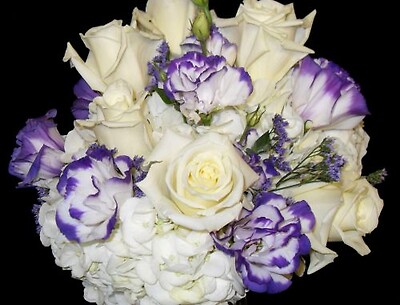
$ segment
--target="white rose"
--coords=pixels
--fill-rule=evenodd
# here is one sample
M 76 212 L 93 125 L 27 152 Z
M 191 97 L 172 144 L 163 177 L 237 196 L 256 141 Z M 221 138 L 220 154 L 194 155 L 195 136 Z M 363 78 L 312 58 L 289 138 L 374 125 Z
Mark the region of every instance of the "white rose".
M 194 140 L 180 135 L 172 131 L 167 131 L 147 160 L 154 161 L 145 179 L 137 184 L 154 205 L 161 216 L 171 220 L 175 223 L 194 230 L 205 230 L 210 231 L 217 230 L 237 217 L 242 208 L 243 192 L 258 179 L 258 175 L 244 162 L 227 137 L 214 133 L 209 133 Z
M 366 154 L 369 141 L 370 138 L 363 128 L 362 124 L 359 124 L 356 128 L 349 130 L 329 130 L 323 133 L 324 135 L 329 136 L 335 138 L 335 146 L 339 155 L 343 156 L 346 162 L 342 172 L 346 172 L 342 180 L 349 178 L 349 182 L 350 181 L 354 180 L 361 176 L 363 166 L 362 165 L 362 159 Z
M 74 66 L 93 90 L 97 91 L 104 92 L 107 86 L 117 80 L 121 79 L 127 82 L 133 90 L 135 95 L 142 93 L 148 83 L 149 77 L 147 73 L 147 64 L 155 56 L 160 40 L 156 40 L 146 37 L 138 30 L 128 25 L 122 26 L 122 20 L 115 20 L 107 24 L 92 28 L 83 35 L 81 37 L 86 47 L 90 50 L 86 62 L 80 57 L 71 44 L 68 43 L 65 55 L 63 60 L 66 61 L 70 60 L 72 66 Z
M 284 193 L 296 200 L 306 200 L 311 207 L 316 219 L 316 224 L 313 231 L 307 235 L 311 241 L 312 250 L 310 257 L 310 265 L 307 272 L 310 274 L 322 268 L 333 261 L 337 257 L 337 253 L 327 247 L 327 243 L 341 241 L 353 248 L 361 255 L 369 254 L 370 250 L 363 240 L 363 236 L 373 231 L 378 226 L 378 219 L 383 207 L 383 200 L 380 198 L 376 188 L 371 185 L 365 178 L 359 178 L 350 182 L 351 178 L 347 177 L 343 177 L 340 183 L 316 183 L 308 184 L 295 188 L 288 189 Z M 344 175 L 348 174 L 344 171 Z
M 250 104 L 260 104 L 264 98 L 270 96 L 278 81 L 301 59 L 313 51 L 303 46 L 309 36 L 315 14 L 315 10 L 302 20 L 297 18 L 295 14 L 293 4 L 284 5 L 280 3 L 270 0 L 244 0 L 238 10 L 236 17 L 228 19 L 223 19 L 216 16 L 213 17 L 214 22 L 221 32 L 229 41 L 238 45 L 236 65 L 244 67 L 253 80 L 254 90 L 252 95 L 249 99 Z
M 151 37 L 163 37 L 169 43 L 170 50 L 173 55 L 178 55 L 182 53 L 180 45 L 185 38 L 191 34 L 192 22 L 194 21 L 196 14 L 196 7 L 191 1 L 183 0 L 148 0 L 145 13 L 137 9 L 133 10 L 132 27 L 140 29 L 142 32 L 151 34 Z
M 329 239 L 329 235 L 337 212 L 342 204 L 342 191 L 338 185 L 319 182 L 321 183 L 316 183 L 306 184 L 299 187 L 290 188 L 283 192 L 287 196 L 292 197 L 294 201 L 306 200 L 315 216 L 316 222 L 313 232 L 306 234 L 310 240 L 312 250 L 310 254 L 310 262 L 307 273 L 310 274 L 322 268 L 333 261 L 338 256 L 337 253 L 327 247 L 327 243 Z
M 152 147 L 150 135 L 150 126 L 144 117 L 142 109 L 144 100 L 146 94 L 139 96 L 138 100 L 135 100 L 132 90 L 126 82 L 122 80 L 118 80 L 108 86 L 103 95 L 95 98 L 89 105 L 89 119 L 85 120 L 77 120 L 76 123 L 82 128 L 92 129 L 99 144 L 104 145 L 110 149 L 116 149 L 118 155 L 127 155 L 131 157 L 138 156 L 147 156 Z
M 370 233 L 377 227 L 380 214 L 383 208 L 383 201 L 379 196 L 377 189 L 373 186 L 364 178 L 360 178 L 350 183 L 344 183 L 342 187 L 343 189 L 343 198 L 344 204 L 340 207 L 335 216 L 334 221 L 329 234 L 329 241 L 341 241 L 353 248 L 361 255 L 365 255 L 370 253 L 370 249 L 365 243 L 362 237 L 369 233 Z

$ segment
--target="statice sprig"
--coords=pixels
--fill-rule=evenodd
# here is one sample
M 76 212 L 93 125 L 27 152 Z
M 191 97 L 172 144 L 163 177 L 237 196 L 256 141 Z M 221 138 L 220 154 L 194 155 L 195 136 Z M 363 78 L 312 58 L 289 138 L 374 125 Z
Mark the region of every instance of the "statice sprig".
M 146 88 L 147 91 L 152 92 L 158 90 L 159 84 L 163 83 L 166 79 L 166 71 L 170 55 L 170 50 L 167 41 L 163 41 L 157 49 L 158 55 L 155 56 L 152 61 L 147 63 L 147 73 L 151 76 L 150 81 Z
M 343 157 L 337 154 L 334 148 L 334 139 L 329 137 L 324 138 L 320 144 L 313 149 L 290 171 L 278 180 L 273 191 L 281 190 L 292 187 L 315 182 L 336 182 L 340 180 L 340 172 L 345 163 L 345 161 Z M 286 184 L 292 180 L 296 181 L 292 184 Z
M 366 176 L 367 181 L 373 185 L 376 185 L 382 183 L 387 175 L 387 172 L 385 168 L 378 170 L 371 173 Z

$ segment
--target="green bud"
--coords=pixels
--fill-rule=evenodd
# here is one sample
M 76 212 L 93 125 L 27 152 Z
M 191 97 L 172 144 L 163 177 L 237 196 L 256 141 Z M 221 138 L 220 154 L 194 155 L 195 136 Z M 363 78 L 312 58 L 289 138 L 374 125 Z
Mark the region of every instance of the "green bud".
M 203 42 L 207 40 L 210 34 L 211 23 L 209 22 L 207 17 L 204 11 L 200 11 L 196 17 L 193 23 L 192 27 L 192 31 L 193 33 L 199 41 Z
M 265 111 L 265 109 L 260 109 L 260 106 L 258 106 L 256 110 L 252 112 L 247 114 L 246 118 L 248 127 L 252 127 L 256 126 L 259 122 L 261 118 Z
M 207 6 L 208 6 L 208 0 L 192 0 L 193 3 L 198 6 L 203 8 Z

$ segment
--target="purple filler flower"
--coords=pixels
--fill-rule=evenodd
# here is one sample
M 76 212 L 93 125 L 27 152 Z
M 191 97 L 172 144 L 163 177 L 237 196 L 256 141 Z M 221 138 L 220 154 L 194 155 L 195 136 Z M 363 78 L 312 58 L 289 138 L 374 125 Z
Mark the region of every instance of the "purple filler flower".
M 130 170 L 132 166 L 132 160 L 126 156 L 113 157 L 114 152 L 103 147 L 96 146 L 92 146 L 87 152 L 86 156 L 69 164 L 62 173 L 57 188 L 64 199 L 59 205 L 56 212 L 56 223 L 62 233 L 70 240 L 80 242 L 88 242 L 101 239 L 107 239 L 110 235 L 115 225 L 118 207 L 118 203 L 124 201 L 133 194 L 133 188 Z
M 308 204 L 304 201 L 289 203 L 287 199 L 274 193 L 264 192 L 258 194 L 254 200 L 255 208 L 250 211 L 243 208 L 239 220 L 212 234 L 217 247 L 228 254 L 235 257 L 237 271 L 242 277 L 244 285 L 250 290 L 257 292 L 278 293 L 288 288 L 291 284 L 290 277 L 299 267 L 302 255 L 308 254 L 310 250 L 310 242 L 304 233 L 310 232 L 315 225 L 315 218 Z
M 75 85 L 73 90 L 75 95 L 77 99 L 75 100 L 71 109 L 73 115 L 75 119 L 88 119 L 89 115 L 89 105 L 95 97 L 99 96 L 98 92 L 93 91 L 84 79 L 80 79 Z
M 365 115 L 369 114 L 365 100 L 360 91 L 359 87 L 348 74 L 348 73 L 335 64 L 325 59 L 313 59 L 307 55 L 294 70 L 293 77 L 293 107 L 305 121 L 312 121 L 314 128 L 333 127 L 337 129 L 349 129 L 353 128 L 362 121 Z
M 64 152 L 64 139 L 60 134 L 53 120 L 57 113 L 55 109 L 47 112 L 44 116 L 37 118 L 27 120 L 25 127 L 18 132 L 16 139 L 17 146 L 13 151 L 9 165 L 9 173 L 23 180 L 19 184 L 20 187 L 26 187 L 33 186 L 34 183 L 40 180 L 53 178 L 59 175 L 64 164 L 61 160 L 61 156 Z
M 244 103 L 253 90 L 251 79 L 248 73 L 242 68 L 235 68 L 227 65 L 225 58 L 221 56 L 206 56 L 198 52 L 189 52 L 181 57 L 171 61 L 167 71 L 167 79 L 164 84 L 164 88 L 165 92 L 169 98 L 177 101 L 180 105 L 181 112 L 190 120 L 197 122 L 199 121 L 198 114 L 208 114 L 219 107 L 239 105 Z

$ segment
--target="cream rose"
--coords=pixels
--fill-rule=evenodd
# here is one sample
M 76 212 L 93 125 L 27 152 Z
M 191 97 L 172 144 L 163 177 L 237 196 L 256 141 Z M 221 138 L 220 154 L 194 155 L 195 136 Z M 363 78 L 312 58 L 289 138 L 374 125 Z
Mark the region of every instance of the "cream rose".
M 89 106 L 89 119 L 85 120 L 77 120 L 76 123 L 82 128 L 92 129 L 99 143 L 110 149 L 116 149 L 118 155 L 127 155 L 131 157 L 138 156 L 147 156 L 151 148 L 151 140 L 148 134 L 151 132 L 150 127 L 143 114 L 142 108 L 146 94 L 142 94 L 137 101 L 134 97 L 133 91 L 127 82 L 119 80 L 109 85 L 103 95 L 95 98 Z
M 306 200 L 315 216 L 316 222 L 315 226 L 312 232 L 307 234 L 308 238 L 310 239 L 312 250 L 310 254 L 310 263 L 307 272 L 309 274 L 317 271 L 333 261 L 338 256 L 337 253 L 327 247 L 327 243 L 329 240 L 329 234 L 335 218 L 335 216 L 342 204 L 342 191 L 338 185 L 320 182 L 322 183 L 316 183 L 306 184 L 299 187 L 290 188 L 283 192 L 287 196 L 292 197 L 294 201 Z
M 343 184 L 342 188 L 343 192 L 343 204 L 338 210 L 335 216 L 329 235 L 329 241 L 341 241 L 353 248 L 361 255 L 365 255 L 370 253 L 370 249 L 365 243 L 362 237 L 369 233 L 370 233 L 377 227 L 380 214 L 383 208 L 383 201 L 379 196 L 377 189 L 370 184 L 365 178 L 360 178 L 349 184 L 347 183 Z
M 380 198 L 376 188 L 371 185 L 365 178 L 359 178 L 350 182 L 351 177 L 343 177 L 340 183 L 314 183 L 295 188 L 290 188 L 284 192 L 287 196 L 291 196 L 295 200 L 306 200 L 311 207 L 316 219 L 316 224 L 313 232 L 307 234 L 311 242 L 312 250 L 310 257 L 310 264 L 307 272 L 310 274 L 322 268 L 333 261 L 337 257 L 337 253 L 327 247 L 328 242 L 334 242 L 341 241 L 353 248 L 361 255 L 369 254 L 370 250 L 363 240 L 363 236 L 373 231 L 378 226 L 378 219 L 383 207 L 383 200 Z
M 70 61 L 93 90 L 97 91 L 104 92 L 109 84 L 121 79 L 127 82 L 133 90 L 135 95 L 142 93 L 148 83 L 149 77 L 147 74 L 147 63 L 157 54 L 156 50 L 161 41 L 146 37 L 138 30 L 128 25 L 123 26 L 121 20 L 115 20 L 105 25 L 95 27 L 87 31 L 85 35 L 80 35 L 85 45 L 90 51 L 85 62 L 68 42 L 65 55 L 63 61 Z
M 167 131 L 147 160 L 153 162 L 146 178 L 137 184 L 154 205 L 162 217 L 168 218 L 177 224 L 190 229 L 212 231 L 217 230 L 236 218 L 242 208 L 243 192 L 253 183 L 257 180 L 258 176 L 242 159 L 226 136 L 211 132 L 196 139 L 189 138 L 178 134 L 172 131 Z
M 196 14 L 196 7 L 191 1 L 183 0 L 148 0 L 146 7 L 146 13 L 137 9 L 134 10 L 131 25 L 144 33 L 146 33 L 152 37 L 162 37 L 169 43 L 170 50 L 173 55 L 178 55 L 182 53 L 180 45 L 185 38 L 191 34 L 192 22 L 194 21 Z
M 286 5 L 270 0 L 244 0 L 237 12 L 236 17 L 228 19 L 219 18 L 214 14 L 213 19 L 222 34 L 232 43 L 236 43 L 238 47 L 236 65 L 244 67 L 251 77 L 253 81 L 254 89 L 253 93 L 248 102 L 253 105 L 259 104 L 269 97 L 274 89 L 278 81 L 301 59 L 313 51 L 303 45 L 309 36 L 315 14 L 315 10 L 303 19 L 297 19 L 294 10 L 293 4 Z
M 342 178 L 343 185 L 348 181 L 350 183 L 361 176 L 363 166 L 362 165 L 362 159 L 366 154 L 369 141 L 370 137 L 365 131 L 362 124 L 360 124 L 353 129 L 349 130 L 328 130 L 322 133 L 323 135 L 328 136 L 335 138 L 335 141 L 338 154 L 344 157 L 346 163 L 343 169 L 345 173 Z

